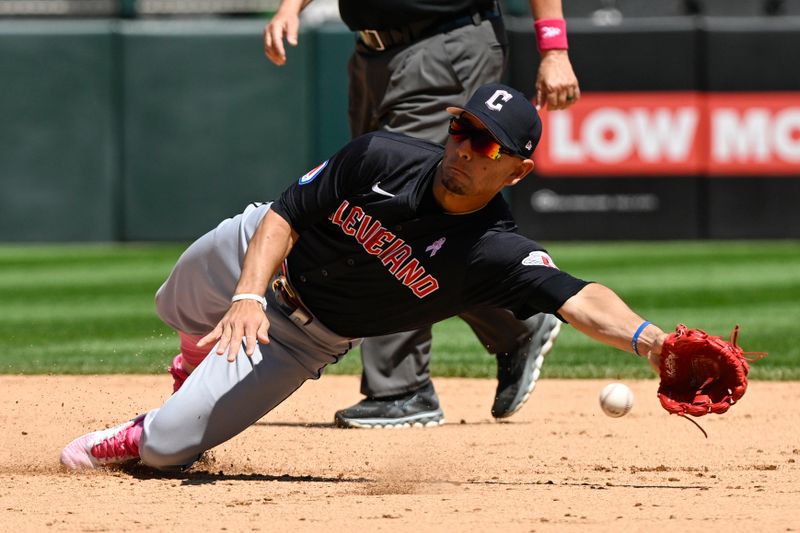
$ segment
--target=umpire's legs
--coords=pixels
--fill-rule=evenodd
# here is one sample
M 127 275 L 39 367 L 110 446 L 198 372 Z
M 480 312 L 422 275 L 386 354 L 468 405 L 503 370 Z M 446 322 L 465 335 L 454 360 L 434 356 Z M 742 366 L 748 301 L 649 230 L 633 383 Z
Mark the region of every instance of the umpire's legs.
M 516 318 L 512 312 L 504 309 L 490 308 L 482 308 L 458 315 L 469 325 L 488 352 L 495 354 L 515 351 L 523 341 L 535 331 L 539 323 L 535 315 L 523 321 Z
M 361 345 L 363 366 L 361 393 L 370 398 L 381 398 L 413 392 L 431 381 L 429 368 L 431 355 L 432 333 L 431 325 L 416 330 L 378 337 L 366 338 Z M 482 308 L 458 315 L 469 325 L 488 352 L 494 354 L 515 351 L 522 341 L 535 333 L 536 320 L 535 316 L 523 321 L 517 319 L 510 311 L 502 309 Z
M 370 398 L 383 398 L 407 393 L 418 389 L 430 382 L 429 362 L 432 339 L 431 325 L 420 329 L 377 337 L 365 338 L 361 346 L 363 368 L 361 386 L 361 393 Z

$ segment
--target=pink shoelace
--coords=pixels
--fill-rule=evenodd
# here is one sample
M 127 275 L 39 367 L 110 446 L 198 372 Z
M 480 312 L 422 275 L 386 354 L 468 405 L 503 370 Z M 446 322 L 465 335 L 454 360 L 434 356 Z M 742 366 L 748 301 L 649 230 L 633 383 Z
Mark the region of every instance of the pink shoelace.
M 125 429 L 93 446 L 90 453 L 96 458 L 101 459 L 108 459 L 139 458 L 139 443 L 141 438 L 143 417 L 138 417 L 131 426 Z

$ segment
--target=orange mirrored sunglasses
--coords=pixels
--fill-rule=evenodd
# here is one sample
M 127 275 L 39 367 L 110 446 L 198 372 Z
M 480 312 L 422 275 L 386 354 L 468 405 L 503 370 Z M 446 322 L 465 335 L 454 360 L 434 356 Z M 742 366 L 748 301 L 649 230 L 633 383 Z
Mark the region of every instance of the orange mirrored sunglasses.
M 514 153 L 501 145 L 491 134 L 488 130 L 477 128 L 467 120 L 461 117 L 452 117 L 449 124 L 448 133 L 457 141 L 461 142 L 466 138 L 470 139 L 471 146 L 474 151 L 491 159 L 496 160 L 500 158 L 502 154 L 514 155 Z

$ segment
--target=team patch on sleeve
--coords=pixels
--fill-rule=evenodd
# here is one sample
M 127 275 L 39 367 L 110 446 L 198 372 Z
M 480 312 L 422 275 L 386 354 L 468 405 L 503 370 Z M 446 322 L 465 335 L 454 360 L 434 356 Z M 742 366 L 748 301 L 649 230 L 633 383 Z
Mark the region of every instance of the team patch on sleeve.
M 532 266 L 536 265 L 541 266 L 545 266 L 553 268 L 558 268 L 552 259 L 547 253 L 540 251 L 533 251 L 528 254 L 521 262 L 524 266 Z
M 322 171 L 328 164 L 328 159 L 322 163 L 308 172 L 299 179 L 298 184 L 303 185 L 307 184 L 314 180 Z

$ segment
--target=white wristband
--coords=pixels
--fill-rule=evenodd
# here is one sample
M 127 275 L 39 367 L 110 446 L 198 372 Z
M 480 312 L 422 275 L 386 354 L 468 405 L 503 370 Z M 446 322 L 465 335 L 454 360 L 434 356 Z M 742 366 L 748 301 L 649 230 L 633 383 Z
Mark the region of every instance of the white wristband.
M 257 294 L 251 293 L 243 293 L 234 295 L 231 299 L 231 303 L 242 300 L 253 300 L 257 301 L 261 304 L 262 308 L 266 310 L 267 306 L 267 302 L 265 298 Z

